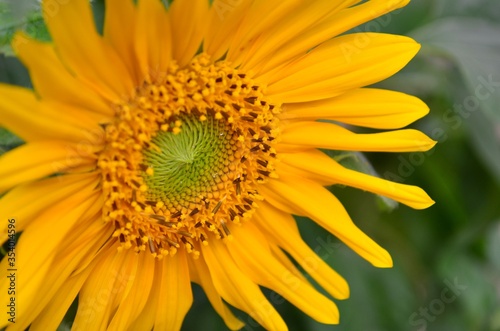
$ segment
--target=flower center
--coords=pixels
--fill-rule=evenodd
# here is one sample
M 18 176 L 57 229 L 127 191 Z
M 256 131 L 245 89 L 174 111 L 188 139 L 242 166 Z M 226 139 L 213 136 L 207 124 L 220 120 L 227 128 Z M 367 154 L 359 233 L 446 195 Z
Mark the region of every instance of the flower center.
M 173 62 L 165 74 L 161 75 L 137 88 L 134 96 L 117 106 L 115 121 L 106 125 L 106 148 L 99 156 L 98 166 L 102 173 L 102 187 L 105 195 L 104 220 L 113 223 L 116 229 L 113 235 L 121 243 L 120 249 L 135 247 L 136 251 L 148 251 L 159 258 L 174 253 L 181 247 L 198 257 L 200 244 L 208 244 L 209 240 L 231 237 L 230 227 L 251 217 L 261 197 L 258 192 L 258 186 L 266 182 L 268 177 L 275 176 L 274 169 L 276 153 L 273 147 L 279 132 L 277 115 L 281 108 L 267 103 L 260 87 L 249 77 L 223 62 L 212 63 L 207 55 L 201 53 L 185 68 L 180 68 Z

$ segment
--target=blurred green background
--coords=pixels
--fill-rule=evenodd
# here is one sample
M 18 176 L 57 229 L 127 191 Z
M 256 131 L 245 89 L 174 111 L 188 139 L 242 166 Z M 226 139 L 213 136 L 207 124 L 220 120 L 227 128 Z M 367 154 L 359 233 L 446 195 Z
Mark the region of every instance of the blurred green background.
M 395 262 L 393 269 L 376 269 L 363 260 L 336 239 L 308 220 L 298 219 L 303 236 L 314 250 L 348 280 L 351 288 L 351 298 L 337 302 L 341 313 L 341 326 L 328 326 L 317 323 L 289 304 L 267 291 L 291 330 L 443 330 L 447 331 L 500 330 L 500 0 L 415 0 L 406 7 L 355 29 L 351 32 L 386 32 L 412 36 L 422 44 L 422 51 L 403 71 L 376 86 L 410 93 L 421 98 L 431 107 L 431 114 L 411 126 L 423 131 L 440 143 L 427 153 L 388 154 L 354 154 L 345 159 L 346 165 L 365 172 L 378 173 L 381 177 L 423 187 L 437 203 L 423 212 L 399 206 L 368 193 L 344 187 L 330 188 L 343 203 L 355 222 L 367 233 L 391 253 Z M 29 77 L 25 69 L 13 55 L 8 43 L 14 31 L 21 28 L 38 39 L 50 40 L 35 1 L 0 1 L 0 81 L 30 87 Z M 211 307 L 199 287 L 194 286 L 195 302 L 184 323 L 183 330 L 225 330 L 225 326 Z M 0 127 L 0 154 L 21 144 L 20 140 Z M 236 311 L 237 315 L 248 324 L 243 330 L 262 330 L 246 314 Z M 104 1 L 93 1 L 97 21 L 103 21 Z M 66 330 L 71 323 L 71 311 L 59 329 Z

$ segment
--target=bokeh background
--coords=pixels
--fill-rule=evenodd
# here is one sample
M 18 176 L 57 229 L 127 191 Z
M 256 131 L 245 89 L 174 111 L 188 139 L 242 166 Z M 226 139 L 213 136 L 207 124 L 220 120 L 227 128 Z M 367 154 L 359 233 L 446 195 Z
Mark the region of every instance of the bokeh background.
M 332 155 L 349 167 L 393 180 L 423 187 L 437 203 L 430 208 L 419 212 L 368 193 L 345 187 L 331 187 L 332 192 L 338 196 L 356 223 L 392 254 L 394 261 L 393 269 L 376 269 L 363 260 L 335 238 L 308 220 L 297 219 L 303 236 L 317 253 L 348 280 L 352 296 L 346 301 L 337 301 L 341 314 L 341 325 L 328 327 L 315 322 L 272 292 L 267 293 L 292 330 L 376 330 L 442 330 L 447 331 L 500 330 L 500 0 L 414 0 L 406 7 L 357 28 L 350 32 L 385 32 L 411 36 L 422 44 L 422 50 L 403 71 L 376 86 L 410 93 L 423 99 L 431 109 L 430 115 L 412 125 L 440 142 L 429 152 L 400 154 L 378 153 Z M 9 42 L 15 30 L 24 30 L 40 40 L 50 40 L 36 0 L 0 0 L 0 82 L 31 87 L 28 74 L 23 66 L 13 55 Z M 213 310 L 199 287 L 194 286 L 195 302 L 184 323 L 183 330 L 226 330 L 222 321 Z M 0 155 L 23 142 L 4 129 L 0 128 Z M 102 25 L 105 1 L 95 0 L 93 4 L 98 27 Z M 245 330 L 261 330 L 253 320 L 242 312 L 235 312 L 246 324 Z M 74 312 L 72 308 L 59 329 L 68 331 Z

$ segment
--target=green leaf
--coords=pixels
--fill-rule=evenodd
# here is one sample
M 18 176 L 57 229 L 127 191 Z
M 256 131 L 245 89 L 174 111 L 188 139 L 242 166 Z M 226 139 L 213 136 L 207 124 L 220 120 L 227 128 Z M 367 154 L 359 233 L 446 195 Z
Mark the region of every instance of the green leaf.
M 1 155 L 10 150 L 24 143 L 23 142 L 19 137 L 18 137 L 13 134 L 4 128 L 0 128 L 0 155 Z
M 12 1 L 0 2 L 0 54 L 10 55 L 14 54 L 10 44 L 16 31 L 23 31 L 32 37 L 36 39 L 45 41 L 50 40 L 50 36 L 46 26 L 43 20 L 42 13 L 38 1 L 34 0 L 19 0 L 17 1 Z

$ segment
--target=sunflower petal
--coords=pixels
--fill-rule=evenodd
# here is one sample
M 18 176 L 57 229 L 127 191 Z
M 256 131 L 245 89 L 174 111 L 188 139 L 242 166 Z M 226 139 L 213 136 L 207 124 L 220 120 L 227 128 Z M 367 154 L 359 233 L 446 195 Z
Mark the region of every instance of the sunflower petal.
M 309 120 L 326 119 L 333 120 L 353 125 L 381 129 L 397 129 L 406 126 L 427 114 L 430 111 L 426 104 L 417 98 L 403 93 L 386 90 L 366 88 L 362 88 L 347 92 L 336 97 L 312 102 L 285 104 L 283 112 L 280 116 L 283 120 Z
M 83 272 L 73 275 L 61 286 L 59 290 L 51 299 L 45 307 L 41 314 L 40 313 L 30 326 L 30 330 L 37 331 L 54 330 L 58 328 L 60 323 L 63 319 L 74 300 L 80 291 L 83 284 L 91 272 L 90 267 Z
M 89 1 L 85 0 L 72 0 L 70 4 L 62 4 L 52 1 L 42 1 L 42 8 L 45 22 L 56 45 L 56 49 L 62 60 L 75 75 L 79 79 L 111 102 L 117 102 L 123 97 L 128 95 L 134 90 L 133 81 L 130 75 L 122 61 L 111 46 L 105 43 L 96 31 Z
M 136 14 L 137 12 L 133 1 L 115 0 L 106 0 L 105 20 L 104 21 L 103 36 L 104 40 L 110 44 L 126 65 L 129 71 L 134 78 L 135 85 L 138 85 L 141 81 L 140 73 L 136 63 L 136 58 L 134 52 L 134 39 L 130 37 L 133 36 L 136 26 Z
M 169 9 L 172 25 L 172 42 L 175 46 L 172 50 L 174 58 L 181 67 L 186 66 L 199 49 L 203 38 L 203 34 L 206 29 L 208 21 L 209 3 L 205 0 L 177 0 L 172 3 Z
M 0 193 L 19 184 L 33 180 L 42 178 L 49 175 L 83 165 L 91 165 L 95 160 L 88 155 L 87 151 L 81 150 L 80 152 L 77 145 L 51 141 L 44 141 L 40 142 L 33 142 L 19 147 L 5 154 L 0 157 L 0 177 L 3 179 L 0 185 Z
M 293 145 L 300 147 L 315 148 L 322 148 L 336 150 L 372 151 L 389 152 L 397 152 L 426 151 L 432 148 L 436 143 L 420 131 L 409 129 L 377 133 L 365 134 L 356 134 L 338 125 L 330 123 L 314 122 L 298 122 L 287 126 L 281 136 L 282 143 Z
M 77 142 L 88 140 L 88 136 L 93 128 L 84 128 L 78 124 L 69 116 L 65 115 L 57 116 L 57 112 L 46 108 L 51 106 L 39 102 L 32 91 L 24 88 L 0 84 L 0 94 L 3 96 L 0 100 L 0 125 L 6 127 L 21 138 L 26 141 L 46 140 L 55 139 L 67 140 Z M 79 118 L 89 124 L 88 118 Z M 98 130 L 97 121 L 91 121 L 96 125 L 95 129 Z
M 20 302 L 31 302 L 30 298 L 36 297 L 36 294 L 46 278 L 46 273 L 50 271 L 50 266 L 55 257 L 58 247 L 65 237 L 67 233 L 81 218 L 82 213 L 94 203 L 95 203 L 99 195 L 92 192 L 94 187 L 88 186 L 81 189 L 78 193 L 73 196 L 69 197 L 48 209 L 43 213 L 37 216 L 37 218 L 22 234 L 16 246 L 16 268 L 21 271 L 18 275 L 17 284 L 22 290 L 18 293 L 16 299 Z M 19 305 L 17 312 L 17 316 L 20 321 L 30 316 L 29 305 Z M 0 283 L 0 288 L 7 293 L 7 283 Z M 4 280 L 6 277 L 7 267 L 1 271 Z
M 202 251 L 215 287 L 225 301 L 246 312 L 260 324 L 270 330 L 287 330 L 286 325 L 280 316 L 264 296 L 258 286 L 236 265 L 227 248 L 223 243 L 218 240 L 214 240 L 209 246 L 203 246 Z
M 258 70 L 259 64 L 264 64 L 274 53 L 282 45 L 292 41 L 310 28 L 318 24 L 335 13 L 355 3 L 359 2 L 359 0 L 343 0 L 339 1 L 283 1 L 279 5 L 273 2 L 265 1 L 265 5 L 260 8 L 256 6 L 255 18 L 248 19 L 247 25 L 251 25 L 255 33 L 245 38 L 234 38 L 248 43 L 253 46 L 242 45 L 238 47 L 231 46 L 230 52 L 233 50 L 246 52 L 242 68 L 246 70 Z M 320 41 L 331 39 L 332 35 Z M 318 42 L 309 49 L 319 44 Z M 256 29 L 260 27 L 260 31 Z
M 1 238 L 0 242 L 4 242 L 7 238 L 7 219 L 16 218 L 16 231 L 21 232 L 29 226 L 36 217 L 46 209 L 67 197 L 76 193 L 84 187 L 97 183 L 97 176 L 94 174 L 79 174 L 77 175 L 68 175 L 60 177 L 55 177 L 42 180 L 15 187 L 4 195 L 0 201 L 0 222 L 2 230 Z
M 289 103 L 310 101 L 334 97 L 350 89 L 362 87 L 378 82 L 391 76 L 404 67 L 415 55 L 420 47 L 413 39 L 407 37 L 374 33 L 366 33 L 361 35 L 368 40 L 367 45 L 361 49 L 355 47 L 360 34 L 351 34 L 338 37 L 324 43 L 300 58 L 256 78 L 268 84 L 267 94 L 271 100 Z
M 153 283 L 155 264 L 155 258 L 148 254 L 143 254 L 139 255 L 131 252 L 130 253 L 127 259 L 128 263 L 132 263 L 137 265 L 135 275 L 131 275 L 131 279 L 127 295 L 123 297 L 123 300 L 119 303 L 118 308 L 111 321 L 107 330 L 130 330 L 131 323 L 141 314 L 149 298 Z
M 90 275 L 83 286 L 79 294 L 79 304 L 76 316 L 74 321 L 73 328 L 85 330 L 105 330 L 116 306 L 117 297 L 121 298 L 125 288 L 132 278 L 131 273 L 132 265 L 125 260 L 129 255 L 124 252 L 117 252 L 117 245 L 108 244 L 94 260 L 93 265 L 87 267 L 92 270 Z
M 258 225 L 265 230 L 276 239 L 278 244 L 294 258 L 297 263 L 327 291 L 334 297 L 338 299 L 345 299 L 349 297 L 349 288 L 347 282 L 318 256 L 301 238 L 297 227 L 295 221 L 291 215 L 280 211 L 268 203 L 261 203 L 257 216 L 259 221 Z
M 223 0 L 214 0 L 210 8 L 207 29 L 205 32 L 204 37 L 203 48 L 205 52 L 211 55 L 214 60 L 221 58 L 227 51 L 231 42 L 234 38 L 239 26 L 244 19 L 249 7 L 253 1 L 251 0 L 243 0 L 227 2 Z
M 154 329 L 161 330 L 179 330 L 186 314 L 191 306 L 193 300 L 189 275 L 186 253 L 182 251 L 178 251 L 174 256 L 169 256 L 160 261 L 162 270 L 161 275 L 161 287 L 156 289 L 158 291 L 160 299 L 157 304 L 156 322 Z
M 322 323 L 331 324 L 337 324 L 339 321 L 339 313 L 337 308 L 334 303 L 322 295 L 309 284 L 293 274 L 291 271 L 286 268 L 274 257 L 266 243 L 266 238 L 253 224 L 247 223 L 244 229 L 236 226 L 231 228 L 231 231 L 234 236 L 234 245 L 232 241 L 227 243 L 228 250 L 242 271 L 250 277 L 253 281 L 266 287 L 271 288 L 314 319 Z
M 147 80 L 151 78 L 155 78 L 165 74 L 172 56 L 172 43 L 170 19 L 164 6 L 161 1 L 142 0 L 138 2 L 138 6 L 135 26 L 134 43 L 138 66 L 141 78 Z
M 401 184 L 393 182 L 345 168 L 322 152 L 315 150 L 305 152 L 286 154 L 281 154 L 284 162 L 290 165 L 318 175 L 330 181 L 330 184 L 339 184 L 351 186 L 385 196 L 416 209 L 424 209 L 434 204 L 434 202 L 421 188 L 414 186 Z
M 219 294 L 214 286 L 208 267 L 203 259 L 188 259 L 190 266 L 190 272 L 192 280 L 198 283 L 203 289 L 215 311 L 222 317 L 227 327 L 231 330 L 240 330 L 245 324 L 237 318 L 223 301 Z
M 76 274 L 74 271 L 80 263 L 87 255 L 94 256 L 107 240 L 111 234 L 111 228 L 108 227 L 109 230 L 105 230 L 105 225 L 99 221 L 101 215 L 80 223 L 71 230 L 69 235 L 65 239 L 59 246 L 59 251 L 55 257 L 49 271 L 45 276 L 44 281 L 46 285 L 40 288 L 36 296 L 39 300 L 32 300 L 29 305 L 28 314 L 19 323 L 22 329 L 27 328 L 31 320 L 43 313 L 46 308 L 69 279 Z M 61 320 L 64 315 L 62 313 Z
M 318 45 L 359 25 L 375 19 L 396 9 L 406 6 L 410 0 L 396 0 L 392 1 L 382 0 L 370 0 L 357 5 L 334 12 L 312 26 L 301 34 L 296 36 L 281 46 L 270 56 L 266 57 L 266 60 L 259 62 L 257 66 L 251 68 L 258 73 L 264 73 L 277 67 L 296 57 L 303 55 Z M 373 23 L 377 26 L 381 25 L 385 26 L 391 18 L 390 16 Z M 355 45 L 363 48 L 366 38 L 361 38 Z M 356 3 L 360 1 L 353 1 L 350 3 Z
M 87 112 L 96 112 L 104 116 L 109 116 L 113 115 L 113 110 L 100 95 L 75 78 L 68 70 L 61 61 L 56 53 L 52 44 L 42 43 L 31 38 L 22 32 L 18 32 L 14 38 L 13 45 L 17 45 L 15 50 L 19 57 L 27 67 L 30 73 L 30 77 L 37 92 L 43 100 L 54 100 L 60 103 L 67 103 L 85 110 Z
M 352 221 L 342 205 L 328 190 L 321 186 L 304 178 L 296 177 L 289 174 L 280 174 L 280 180 L 270 180 L 267 186 L 291 206 L 297 210 L 294 214 L 308 216 L 328 231 L 335 235 L 360 255 L 377 267 L 392 267 L 392 260 L 387 251 L 382 248 L 359 229 L 355 225 Z

